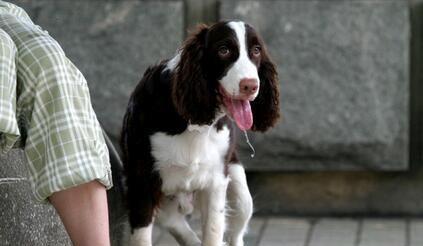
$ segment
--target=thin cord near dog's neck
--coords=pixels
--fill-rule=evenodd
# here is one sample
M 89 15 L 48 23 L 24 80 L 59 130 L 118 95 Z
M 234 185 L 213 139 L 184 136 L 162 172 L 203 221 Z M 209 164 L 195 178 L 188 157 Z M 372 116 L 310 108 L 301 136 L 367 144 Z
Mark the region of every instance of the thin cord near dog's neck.
M 244 135 L 246 139 L 246 142 L 249 146 L 252 151 L 251 158 L 254 158 L 256 152 L 255 151 L 255 150 L 250 141 L 246 130 L 242 131 L 244 132 Z

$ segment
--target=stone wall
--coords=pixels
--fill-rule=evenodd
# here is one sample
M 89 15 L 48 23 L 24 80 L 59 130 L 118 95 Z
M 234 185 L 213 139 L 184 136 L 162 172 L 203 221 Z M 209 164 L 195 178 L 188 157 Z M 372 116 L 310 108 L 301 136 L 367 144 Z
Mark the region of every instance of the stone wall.
M 148 66 L 173 55 L 183 39 L 185 29 L 202 21 L 211 21 L 218 16 L 222 19 L 242 19 L 254 25 L 262 35 L 278 68 L 280 77 L 283 120 L 275 129 L 264 135 L 253 134 L 252 141 L 257 151 L 256 159 L 248 159 L 248 149 L 243 143 L 243 159 L 249 170 L 406 170 L 409 165 L 409 71 L 410 37 L 409 6 L 407 1 L 389 0 L 367 1 L 223 1 L 219 4 L 215 1 L 121 1 L 105 0 L 83 1 L 20 0 L 15 2 L 26 9 L 33 19 L 59 41 L 70 58 L 81 70 L 88 80 L 94 107 L 102 124 L 114 140 L 118 139 L 122 118 L 130 93 Z
M 16 150 L 12 150 L 7 156 L 0 158 L 0 216 L 1 220 L 0 227 L 0 245 L 4 246 L 25 245 L 44 245 L 48 246 L 65 245 L 71 245 L 70 241 L 58 216 L 52 206 L 46 202 L 42 204 L 34 201 L 29 182 L 26 180 L 27 174 L 25 159 L 22 151 Z
M 142 1 L 126 0 L 122 1 L 108 0 L 77 0 L 73 1 L 67 0 L 56 1 L 52 0 L 12 0 L 27 11 L 35 23 L 47 30 L 60 43 L 67 55 L 83 73 L 89 84 L 93 105 L 98 117 L 106 130 L 114 139 L 118 138 L 123 117 L 130 94 L 147 67 L 173 55 L 178 47 L 183 37 L 184 24 L 183 1 Z
M 240 19 L 252 24 L 260 31 L 278 68 L 281 92 L 281 110 L 283 114 L 283 120 L 276 128 L 266 135 L 255 135 L 253 141 L 257 147 L 257 158 L 247 161 L 249 169 L 258 170 L 403 170 L 408 169 L 409 79 L 409 52 L 410 30 L 408 2 L 404 1 L 308 1 L 226 1 L 221 4 L 221 18 L 226 19 Z

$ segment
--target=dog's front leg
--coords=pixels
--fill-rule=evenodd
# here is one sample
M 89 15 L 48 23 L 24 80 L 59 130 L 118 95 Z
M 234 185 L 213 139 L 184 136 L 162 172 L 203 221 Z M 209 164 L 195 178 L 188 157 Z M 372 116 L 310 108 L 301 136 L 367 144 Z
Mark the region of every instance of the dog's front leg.
M 223 237 L 225 229 L 225 216 L 226 194 L 227 187 L 228 183 L 228 179 L 224 178 L 221 180 L 223 181 L 218 184 L 204 190 L 202 195 L 204 195 L 202 204 L 203 230 L 203 246 L 223 246 Z
M 231 246 L 244 246 L 243 237 L 247 229 L 248 223 L 252 215 L 253 209 L 253 203 L 251 195 L 248 188 L 247 181 L 244 168 L 241 164 L 230 164 L 228 167 L 228 175 L 230 179 L 227 192 L 227 203 L 229 212 L 227 214 L 227 219 L 228 229 L 226 233 L 228 244 Z
M 143 227 L 134 229 L 132 233 L 131 234 L 130 239 L 129 246 L 152 246 L 152 233 L 153 223 L 152 223 L 146 227 Z

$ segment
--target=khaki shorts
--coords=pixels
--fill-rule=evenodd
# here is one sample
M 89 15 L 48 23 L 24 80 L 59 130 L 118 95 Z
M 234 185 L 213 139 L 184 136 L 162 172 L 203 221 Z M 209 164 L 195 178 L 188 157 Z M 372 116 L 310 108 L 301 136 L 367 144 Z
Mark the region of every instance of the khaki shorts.
M 49 197 L 52 193 L 92 181 L 97 180 L 109 189 L 112 185 L 109 157 L 102 131 L 92 107 L 87 82 L 80 72 L 65 55 L 59 44 L 38 26 L 34 24 L 22 9 L 12 4 L 0 0 L 0 153 L 5 154 L 13 147 L 23 147 L 28 162 L 29 178 L 36 199 L 42 201 Z

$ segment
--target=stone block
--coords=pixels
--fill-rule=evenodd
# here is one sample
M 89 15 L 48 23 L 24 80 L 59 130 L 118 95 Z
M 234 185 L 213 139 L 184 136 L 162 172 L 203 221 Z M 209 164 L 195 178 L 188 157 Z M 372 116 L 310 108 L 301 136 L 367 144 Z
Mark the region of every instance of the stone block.
M 379 219 L 367 219 L 363 221 L 361 237 L 360 238 L 360 245 L 365 246 L 388 246 L 403 245 L 407 245 L 408 238 L 407 233 L 407 226 L 408 226 L 406 221 L 393 220 Z
M 422 232 L 423 228 L 423 220 L 419 219 L 414 219 L 410 221 L 409 229 L 410 233 L 410 246 L 414 246 L 423 245 L 423 236 L 421 232 Z
M 260 239 L 260 244 L 268 246 L 272 246 L 285 245 L 290 246 L 303 245 L 307 245 L 307 240 L 308 234 L 311 226 L 309 222 L 304 220 L 299 219 L 281 218 L 271 218 L 267 223 L 265 231 L 263 233 L 261 241 Z
M 107 132 L 111 134 L 111 138 L 116 140 L 120 133 L 121 124 L 130 94 L 148 66 L 155 64 L 161 60 L 173 56 L 182 41 L 184 33 L 184 26 L 183 5 L 182 1 L 141 1 L 125 0 L 121 1 L 107 0 L 81 1 L 63 0 L 16 0 L 12 2 L 24 8 L 35 22 L 50 33 L 61 45 L 65 52 L 85 76 L 89 84 L 92 102 L 97 115 Z
M 317 221 L 314 225 L 313 232 L 310 239 L 310 246 L 352 246 L 356 245 L 358 231 L 359 229 L 359 222 L 351 219 L 340 219 L 322 219 Z
M 274 60 L 277 65 L 280 79 L 282 121 L 275 129 L 264 135 L 254 135 L 252 141 L 257 151 L 256 157 L 252 160 L 248 157 L 250 152 L 244 143 L 244 162 L 250 170 L 403 170 L 408 168 L 409 144 L 409 50 L 410 36 L 409 7 L 407 1 L 380 0 L 376 1 L 226 1 L 221 3 L 220 12 L 222 19 L 241 19 L 255 26 L 262 35 Z
M 22 151 L 18 150 L 13 150 L 7 155 L 0 158 L 0 216 L 1 220 L 0 227 L 0 244 L 5 246 L 24 245 L 44 245 L 49 246 L 64 245 L 72 245 L 60 219 L 51 205 L 47 203 L 40 203 L 34 200 L 29 183 L 26 178 L 27 174 L 25 159 Z
M 248 182 L 250 190 L 254 198 L 255 213 L 266 215 L 273 214 L 273 215 L 306 216 L 362 216 L 366 215 L 373 216 L 423 216 L 423 197 L 421 193 L 423 186 L 423 172 L 422 170 L 411 172 L 352 172 L 348 171 L 312 172 L 258 172 L 248 173 Z

